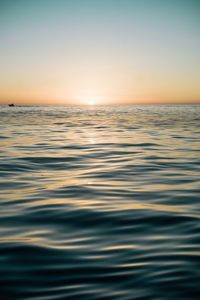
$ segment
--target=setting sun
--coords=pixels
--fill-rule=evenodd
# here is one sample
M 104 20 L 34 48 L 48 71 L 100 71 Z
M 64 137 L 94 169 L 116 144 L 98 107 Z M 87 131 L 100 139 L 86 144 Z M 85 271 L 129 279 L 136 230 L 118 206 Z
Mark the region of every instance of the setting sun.
M 78 102 L 82 105 L 95 106 L 93 105 L 105 104 L 106 100 L 105 102 L 105 98 L 98 96 L 92 96 L 88 95 L 90 96 L 83 96 L 79 97 L 79 101 Z M 76 102 L 76 99 L 75 100 Z
M 92 106 L 96 104 L 95 103 L 93 100 L 89 100 L 88 103 L 91 107 Z

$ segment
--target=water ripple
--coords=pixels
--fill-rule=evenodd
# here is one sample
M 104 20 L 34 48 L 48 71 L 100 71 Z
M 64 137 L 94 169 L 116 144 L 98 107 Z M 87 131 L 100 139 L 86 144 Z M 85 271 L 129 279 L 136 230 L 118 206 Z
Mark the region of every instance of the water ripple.
M 98 106 L 94 109 L 83 107 L 28 107 L 0 108 L 0 127 L 2 131 L 0 138 L 0 210 L 0 294 L 2 299 L 47 300 L 75 299 L 146 300 L 179 300 L 198 299 L 200 274 L 200 208 L 199 204 L 200 180 L 200 137 L 199 124 L 200 106 Z

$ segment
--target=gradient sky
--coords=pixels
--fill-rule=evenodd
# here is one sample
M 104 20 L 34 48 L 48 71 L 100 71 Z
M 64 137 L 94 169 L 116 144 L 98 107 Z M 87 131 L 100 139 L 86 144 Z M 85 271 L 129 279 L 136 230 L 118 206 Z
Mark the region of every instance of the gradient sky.
M 0 104 L 6 104 L 12 102 L 19 104 L 74 104 L 94 102 L 98 104 L 111 103 L 163 103 L 167 102 L 180 103 L 200 102 L 200 0 L 32 0 L 0 0 Z

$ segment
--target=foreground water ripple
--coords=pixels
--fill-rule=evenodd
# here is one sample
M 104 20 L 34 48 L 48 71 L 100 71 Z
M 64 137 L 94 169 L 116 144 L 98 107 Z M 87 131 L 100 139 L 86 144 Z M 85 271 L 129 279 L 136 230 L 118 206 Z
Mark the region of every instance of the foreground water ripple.
M 91 299 L 142 300 L 153 299 L 157 300 L 170 299 L 199 299 L 200 289 L 200 208 L 199 204 L 200 194 L 200 106 L 153 106 L 44 107 L 26 107 L 0 108 L 0 244 L 0 299 L 17 299 L 32 300 Z

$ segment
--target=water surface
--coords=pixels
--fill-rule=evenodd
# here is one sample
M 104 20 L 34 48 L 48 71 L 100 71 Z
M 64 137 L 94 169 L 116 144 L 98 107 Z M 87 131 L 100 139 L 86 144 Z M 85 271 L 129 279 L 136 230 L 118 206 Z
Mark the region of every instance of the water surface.
M 0 107 L 0 282 L 1 299 L 51 300 L 78 299 L 96 300 L 100 299 L 125 300 L 198 299 L 200 291 L 200 165 L 200 106 L 125 106 L 69 107 Z

